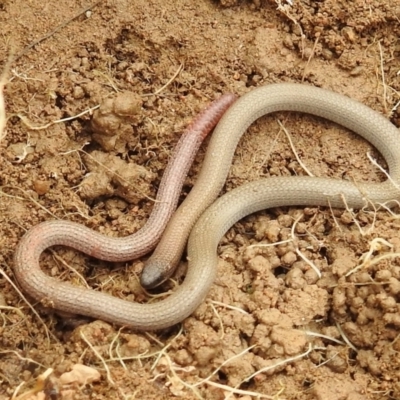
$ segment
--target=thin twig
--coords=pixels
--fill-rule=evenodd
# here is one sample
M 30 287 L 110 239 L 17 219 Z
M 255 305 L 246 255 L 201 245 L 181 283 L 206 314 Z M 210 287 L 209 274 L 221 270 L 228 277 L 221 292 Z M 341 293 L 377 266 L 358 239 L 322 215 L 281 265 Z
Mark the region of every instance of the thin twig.
M 38 126 L 33 126 L 29 120 L 25 116 L 21 114 L 17 114 L 16 116 L 20 118 L 20 119 L 29 129 L 34 130 L 41 130 L 46 129 L 51 126 L 55 124 L 64 122 L 72 120 L 80 117 L 85 114 L 90 113 L 99 108 L 100 104 L 85 110 L 78 114 L 73 116 L 57 120 L 52 121 L 44 125 Z
M 160 93 L 167 87 L 171 84 L 181 71 L 183 68 L 184 63 L 181 63 L 177 70 L 174 74 L 168 81 L 167 83 L 160 88 L 155 91 L 156 92 L 146 94 L 142 94 L 141 97 L 151 96 L 156 95 Z
M 95 7 L 102 2 L 100 1 L 97 2 L 89 6 L 84 8 L 80 11 L 74 16 L 61 24 L 53 30 L 42 37 L 34 41 L 23 49 L 21 52 L 16 55 L 14 61 L 18 60 L 20 58 L 26 54 L 27 52 L 40 43 L 52 36 L 71 22 L 83 14 Z

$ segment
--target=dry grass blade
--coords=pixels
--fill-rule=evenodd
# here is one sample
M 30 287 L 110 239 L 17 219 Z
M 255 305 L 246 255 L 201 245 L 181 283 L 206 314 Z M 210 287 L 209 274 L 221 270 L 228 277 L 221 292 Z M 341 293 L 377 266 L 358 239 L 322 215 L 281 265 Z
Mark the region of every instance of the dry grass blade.
M 42 391 L 44 389 L 46 381 L 53 372 L 54 371 L 51 367 L 42 374 L 38 376 L 35 386 L 33 388 L 22 394 L 18 395 L 19 389 L 22 387 L 25 382 L 22 382 L 16 389 L 14 393 L 11 398 L 11 400 L 19 400 L 32 399 L 37 397 L 35 395 Z
M 111 372 L 105 360 L 92 344 L 90 342 L 86 337 L 82 331 L 80 331 L 80 335 L 81 337 L 87 344 L 94 353 L 99 360 L 100 360 L 104 367 L 106 371 L 107 379 L 110 384 L 114 386 L 115 384 L 111 376 Z
M 281 128 L 284 132 L 290 144 L 292 150 L 296 158 L 296 159 L 300 165 L 309 176 L 313 177 L 314 175 L 310 172 L 306 166 L 302 161 L 299 156 L 297 151 L 293 143 L 291 136 L 285 127 L 279 119 L 278 122 Z
M 0 196 L 4 196 L 7 197 L 26 201 L 30 201 L 47 213 L 56 219 L 60 219 L 58 217 L 32 197 L 32 196 L 29 195 L 27 191 L 26 191 L 21 188 L 14 186 L 4 186 L 0 187 Z M 6 193 L 1 189 L 3 189 L 6 188 L 22 191 L 26 197 L 27 198 L 11 195 Z
M 237 389 L 244 383 L 247 382 L 253 378 L 261 373 L 266 372 L 278 367 L 286 364 L 303 358 L 310 354 L 313 349 L 312 345 L 310 343 L 307 351 L 296 356 L 281 360 L 277 362 L 276 363 L 260 369 L 255 372 L 244 379 L 238 384 L 235 387 L 230 394 L 234 394 Z M 231 395 L 228 395 L 225 400 L 232 398 Z M 266 397 L 276 399 L 279 397 L 275 396 L 273 397 Z
M 6 134 L 6 125 L 7 121 L 5 108 L 4 93 L 4 89 L 6 85 L 8 82 L 8 77 L 11 65 L 14 60 L 13 55 L 12 53 L 11 53 L 6 63 L 2 73 L 0 77 L 0 142 L 3 140 Z
M 384 246 L 390 249 L 393 249 L 393 245 L 384 239 L 379 237 L 375 238 L 369 243 L 370 245 L 368 252 L 362 254 L 359 260 L 363 262 L 354 268 L 349 271 L 344 277 L 347 277 L 360 270 L 365 267 L 369 267 L 368 268 L 384 259 L 398 257 L 400 254 L 398 253 L 388 253 L 372 259 L 373 255 L 377 252 L 381 251 Z
M 300 250 L 298 246 L 298 242 L 295 233 L 295 228 L 303 216 L 302 213 L 294 222 L 291 229 L 291 239 L 286 240 L 277 242 L 264 244 L 264 243 L 250 245 L 248 248 L 264 247 L 275 246 L 284 243 L 293 243 L 295 250 L 296 254 L 307 264 L 314 270 L 319 279 L 323 276 L 322 275 L 320 271 L 316 265 L 303 254 Z
M 47 326 L 46 325 L 35 309 L 18 288 L 8 276 L 1 267 L 0 269 L 0 275 L 2 275 L 15 290 L 21 298 L 28 306 L 34 314 L 40 321 L 43 325 L 45 329 L 48 345 L 50 345 L 50 333 Z
M 353 345 L 345 334 L 338 322 L 336 322 L 336 326 L 341 336 L 347 345 L 353 350 L 357 353 L 358 351 L 358 349 Z

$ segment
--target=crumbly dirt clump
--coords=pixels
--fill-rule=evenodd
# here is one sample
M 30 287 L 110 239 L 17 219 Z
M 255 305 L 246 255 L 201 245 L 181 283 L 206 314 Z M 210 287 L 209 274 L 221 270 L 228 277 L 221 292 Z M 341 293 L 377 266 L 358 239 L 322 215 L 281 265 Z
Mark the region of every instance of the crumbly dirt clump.
M 152 209 L 159 183 L 172 150 L 185 127 L 203 107 L 222 93 L 233 92 L 240 96 L 258 86 L 278 82 L 299 82 L 333 90 L 365 103 L 399 126 L 400 5 L 390 0 L 352 1 L 193 0 L 105 1 L 92 5 L 80 2 L 0 1 L 3 70 L 8 53 L 15 53 L 4 94 L 8 120 L 0 148 L 1 169 L 0 226 L 2 275 L 0 279 L 3 323 L 0 338 L 0 399 L 211 399 L 361 400 L 400 399 L 400 357 L 400 247 L 398 210 L 338 210 L 308 207 L 284 207 L 253 214 L 233 226 L 220 241 L 218 276 L 208 296 L 194 314 L 179 325 L 160 332 L 138 332 L 99 321 L 83 321 L 75 316 L 60 315 L 19 294 L 13 274 L 13 253 L 25 231 L 43 221 L 57 218 L 78 222 L 109 236 L 126 236 L 142 228 Z M 380 154 L 357 136 L 327 121 L 294 113 L 277 113 L 257 120 L 239 143 L 224 191 L 251 180 L 276 176 L 305 175 L 301 162 L 315 175 L 361 182 L 380 182 L 386 177 L 370 160 L 368 153 L 384 167 Z M 93 259 L 64 246 L 44 253 L 40 265 L 48 275 L 136 302 L 158 301 L 141 288 L 137 280 L 146 258 L 116 265 Z M 202 147 L 182 190 L 182 201 L 195 182 L 207 144 Z M 296 158 L 279 121 L 289 133 L 299 159 Z M 159 292 L 176 288 L 170 281 Z

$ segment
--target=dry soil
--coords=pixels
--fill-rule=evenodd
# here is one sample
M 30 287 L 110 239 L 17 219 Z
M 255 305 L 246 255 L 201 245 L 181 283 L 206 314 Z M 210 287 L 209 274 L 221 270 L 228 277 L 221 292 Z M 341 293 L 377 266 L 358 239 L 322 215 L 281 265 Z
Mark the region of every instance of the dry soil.
M 2 0 L 0 5 L 2 69 L 10 53 L 15 53 L 4 94 L 8 120 L 1 146 L 0 249 L 1 273 L 0 398 L 26 399 L 42 373 L 52 367 L 55 371 L 46 379 L 44 392 L 33 388 L 31 399 L 242 399 L 261 398 L 309 400 L 400 399 L 400 259 L 394 255 L 400 251 L 398 210 L 366 211 L 334 210 L 318 208 L 284 208 L 269 210 L 246 218 L 230 229 L 219 245 L 218 277 L 203 305 L 181 325 L 158 333 L 139 333 L 98 321 L 83 323 L 56 314 L 31 301 L 41 318 L 35 315 L 13 285 L 13 251 L 25 231 L 43 221 L 56 218 L 79 222 L 108 235 L 121 236 L 136 232 L 148 218 L 162 173 L 182 130 L 203 107 L 222 93 L 233 92 L 241 95 L 258 86 L 276 82 L 299 82 L 333 90 L 363 102 L 400 126 L 400 2 L 396 0 L 297 0 L 289 1 L 245 0 L 104 0 L 92 5 L 86 1 Z M 379 181 L 386 178 L 366 157 L 369 150 L 379 161 L 379 155 L 357 136 L 329 122 L 303 115 L 281 113 L 259 119 L 241 140 L 224 191 L 259 177 L 305 174 L 280 127 L 279 119 L 290 133 L 300 160 L 316 175 L 363 181 Z M 44 254 L 41 265 L 49 275 L 80 285 L 84 279 L 92 287 L 132 301 L 149 301 L 136 282 L 145 258 L 121 265 L 100 262 L 67 248 L 57 248 Z M 90 383 L 67 383 L 59 378 L 79 363 L 99 370 L 100 378 Z M 182 200 L 193 185 L 207 144 L 202 148 L 183 189 Z M 320 268 L 323 277 L 319 279 L 308 262 Z M 101 104 L 101 111 L 79 114 Z M 346 277 L 347 272 L 361 265 L 358 270 Z

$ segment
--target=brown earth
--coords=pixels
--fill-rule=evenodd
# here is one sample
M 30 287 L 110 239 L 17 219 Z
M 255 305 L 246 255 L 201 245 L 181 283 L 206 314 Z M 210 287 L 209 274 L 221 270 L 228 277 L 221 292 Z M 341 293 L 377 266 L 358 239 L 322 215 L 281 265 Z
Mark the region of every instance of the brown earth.
M 40 392 L 30 398 L 73 399 L 246 399 L 257 398 L 292 399 L 400 399 L 400 259 L 392 255 L 400 251 L 399 222 L 396 211 L 358 212 L 312 208 L 285 208 L 269 210 L 247 218 L 231 228 L 220 244 L 218 277 L 205 303 L 181 325 L 159 333 L 137 333 L 98 321 L 75 328 L 73 322 L 32 303 L 42 319 L 35 315 L 13 285 L 13 252 L 24 231 L 43 221 L 56 218 L 75 221 L 110 235 L 126 235 L 139 229 L 148 217 L 158 185 L 170 153 L 186 124 L 211 100 L 228 91 L 241 95 L 257 86 L 274 82 L 302 82 L 343 93 L 384 114 L 399 127 L 400 73 L 400 2 L 385 0 L 309 0 L 277 1 L 201 0 L 103 1 L 76 18 L 69 20 L 91 4 L 81 1 L 2 0 L 0 4 L 2 68 L 12 50 L 15 55 L 5 92 L 7 127 L 1 146 L 1 288 L 2 326 L 0 340 L 0 398 L 27 399 L 40 374 L 53 367 L 54 373 L 45 381 L 45 394 Z M 304 174 L 277 122 L 282 119 L 304 164 L 316 175 L 375 182 L 385 178 L 368 159 L 369 144 L 334 124 L 308 116 L 284 113 L 263 118 L 253 125 L 240 143 L 225 189 L 262 176 Z M 79 272 L 92 288 L 131 300 L 143 260 L 117 266 L 97 261 L 64 247 L 44 255 L 40 266 L 51 275 L 80 285 Z M 102 375 L 91 384 L 67 383 L 59 377 L 78 363 L 97 369 Z M 39 129 L 30 129 L 79 114 L 101 103 L 107 110 L 103 119 L 90 113 Z M 194 183 L 205 145 L 184 187 L 184 195 Z M 130 109 L 132 116 L 122 119 L 113 97 Z M 322 271 L 321 280 L 300 256 L 299 251 Z M 349 276 L 344 275 L 365 260 L 365 266 Z M 110 171 L 125 171 L 122 182 Z M 256 245 L 288 240 L 282 244 L 266 247 Z M 291 231 L 295 220 L 301 217 L 292 240 Z M 44 38 L 63 22 L 65 26 Z

